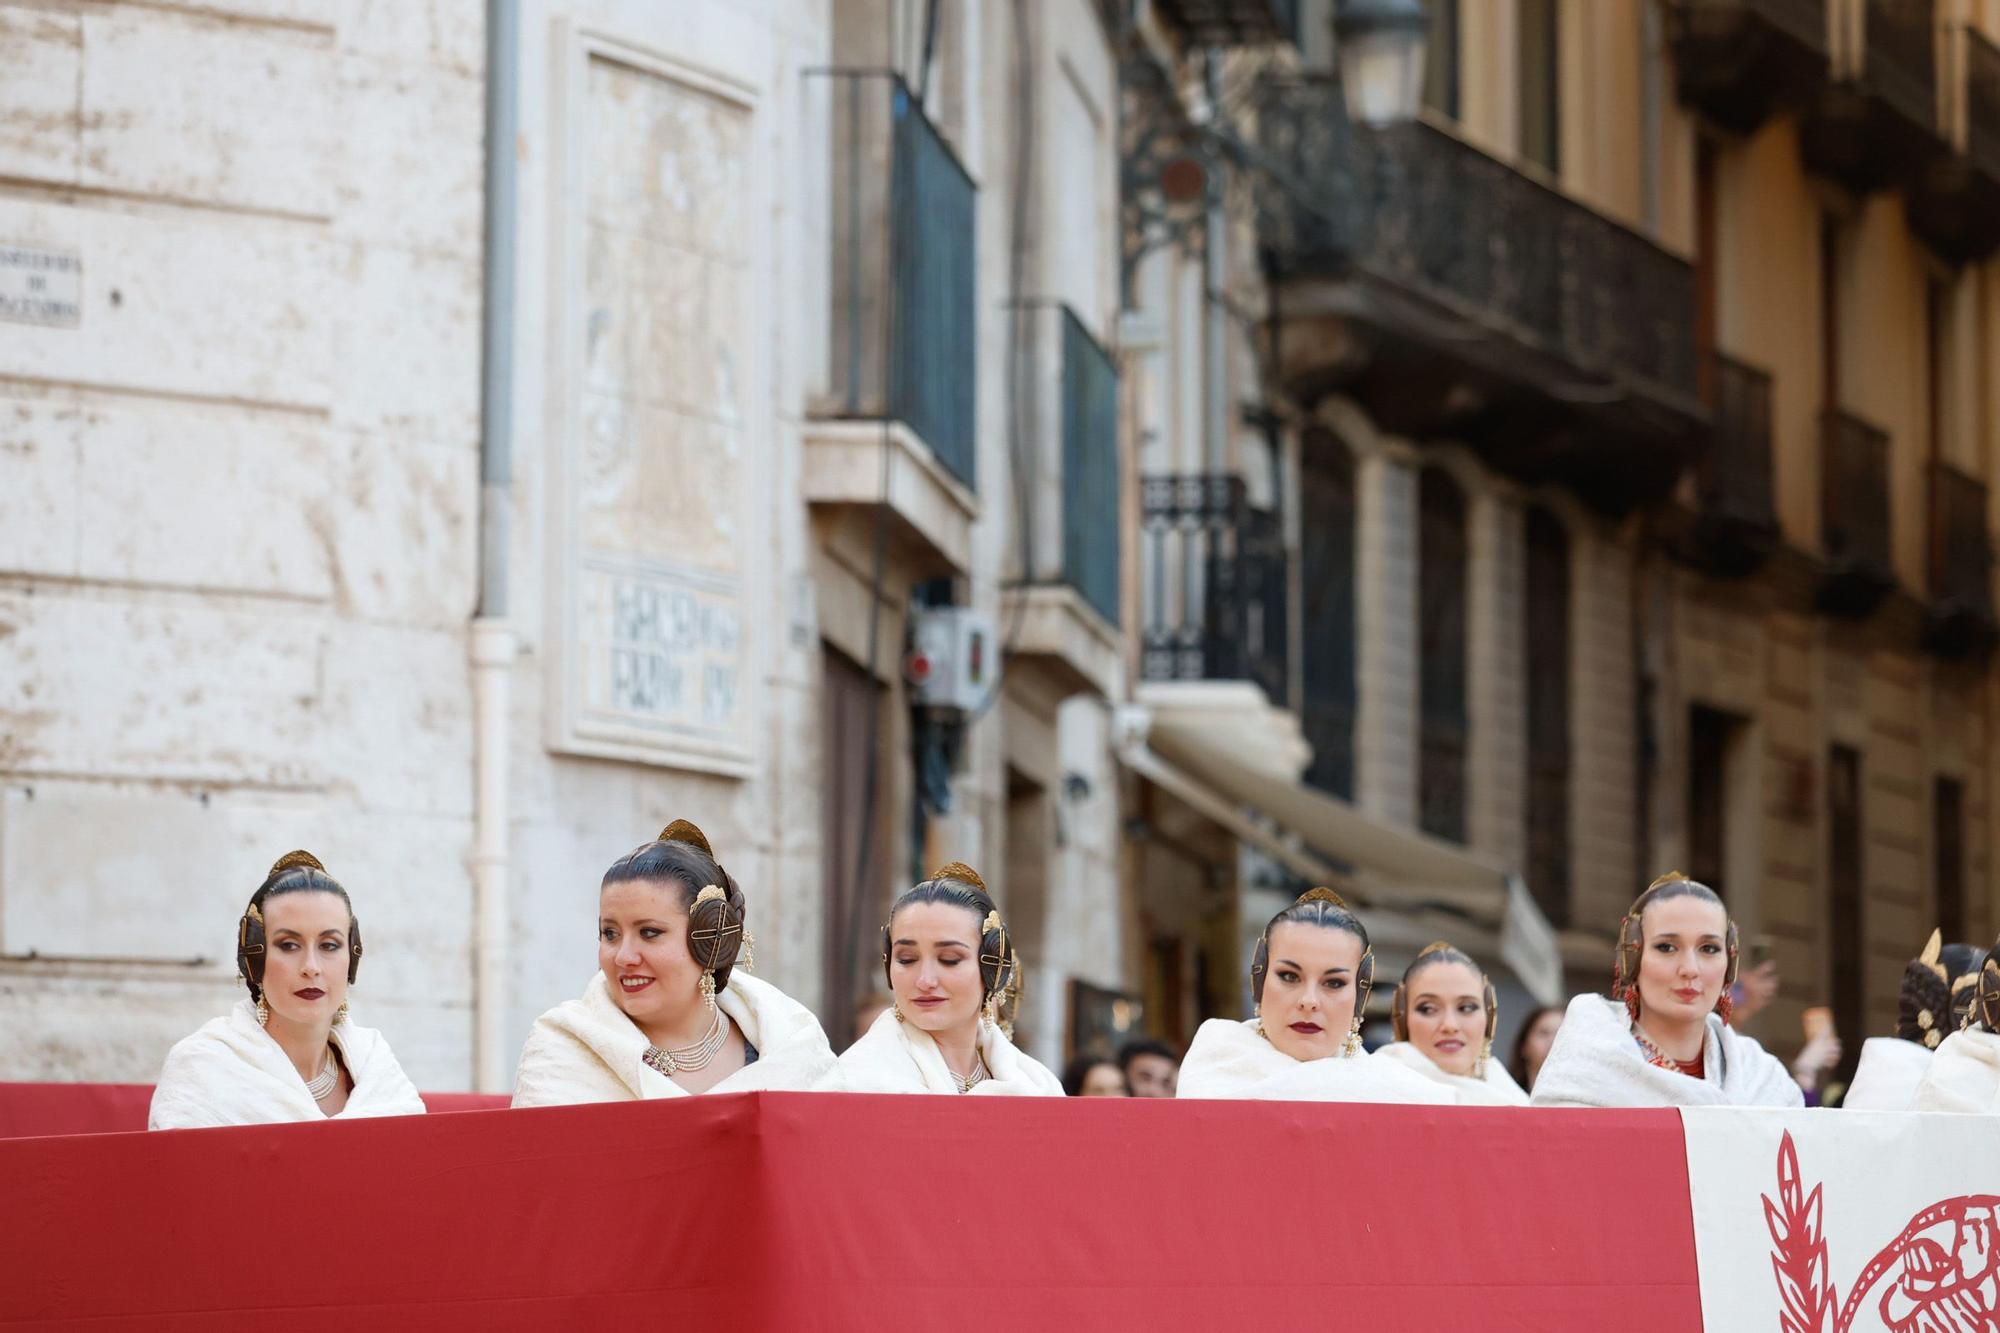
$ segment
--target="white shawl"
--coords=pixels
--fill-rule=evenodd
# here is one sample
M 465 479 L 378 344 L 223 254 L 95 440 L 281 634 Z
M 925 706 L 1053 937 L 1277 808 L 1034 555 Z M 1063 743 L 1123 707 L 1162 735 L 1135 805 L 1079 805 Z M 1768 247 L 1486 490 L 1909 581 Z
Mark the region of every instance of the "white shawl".
M 1417 1046 L 1409 1042 L 1395 1042 L 1374 1052 L 1376 1058 L 1390 1060 L 1453 1091 L 1460 1105 L 1503 1106 L 1526 1106 L 1529 1098 L 1500 1061 L 1488 1057 L 1484 1077 L 1451 1074 L 1439 1066 Z
M 246 996 L 225 1015 L 211 1020 L 170 1049 L 150 1103 L 149 1129 L 167 1129 L 327 1120 L 285 1051 L 256 1020 L 254 1004 Z M 330 1034 L 354 1083 L 344 1107 L 334 1119 L 423 1114 L 427 1109 L 380 1033 L 349 1020 L 335 1025 Z
M 1278 1050 L 1256 1030 L 1256 1022 L 1212 1019 L 1201 1024 L 1182 1064 L 1177 1083 L 1178 1098 L 1446 1104 L 1455 1102 L 1452 1092 L 1392 1061 L 1369 1055 L 1300 1061 Z
M 2000 1114 L 2000 1034 L 1966 1028 L 1946 1036 L 1932 1056 L 1907 1108 L 1913 1111 Z
M 616 1004 L 602 970 L 594 972 L 580 999 L 565 1002 L 543 1014 L 534 1024 L 522 1052 L 512 1104 L 517 1107 L 651 1099 L 691 1095 L 674 1081 L 643 1062 L 649 1039 Z M 811 1087 L 833 1063 L 832 1052 L 815 1016 L 806 1008 L 771 985 L 737 970 L 717 997 L 717 1005 L 758 1053 L 758 1059 L 718 1082 L 708 1092 L 797 1091 Z
M 1536 1106 L 1648 1107 L 1681 1106 L 1749 1106 L 1802 1108 L 1803 1094 L 1785 1066 L 1751 1038 L 1732 1031 L 1715 1015 L 1707 1016 L 1703 1079 L 1696 1080 L 1676 1071 L 1648 1064 L 1642 1055 L 1623 1004 L 1591 993 L 1573 998 L 1534 1088 L 1531 1103 Z
M 1847 1110 L 1906 1111 L 1931 1062 L 1933 1052 L 1924 1045 L 1897 1037 L 1874 1037 L 1864 1042 L 1856 1072 L 1839 1106 Z
M 930 1035 L 916 1025 L 900 1021 L 893 1009 L 884 1011 L 858 1041 L 841 1055 L 826 1079 L 819 1086 L 822 1091 L 895 1094 L 956 1094 L 957 1088 L 942 1053 Z M 968 1095 L 1064 1096 L 1061 1081 L 1044 1066 L 1020 1050 L 997 1028 L 981 1023 L 977 1047 L 989 1076 L 972 1087 Z

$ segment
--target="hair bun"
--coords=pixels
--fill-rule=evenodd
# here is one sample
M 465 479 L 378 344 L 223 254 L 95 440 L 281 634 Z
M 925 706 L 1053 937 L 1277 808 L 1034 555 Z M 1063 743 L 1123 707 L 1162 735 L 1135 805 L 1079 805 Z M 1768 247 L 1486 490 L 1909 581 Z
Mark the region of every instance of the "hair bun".
M 930 877 L 934 880 L 950 880 L 968 884 L 983 892 L 987 892 L 987 887 L 981 876 L 969 866 L 961 862 L 953 861 L 937 869 Z
M 1343 897 L 1330 888 L 1320 886 L 1309 889 L 1294 900 L 1294 906 L 1314 902 L 1327 902 L 1339 909 L 1345 911 L 1351 910 Z
M 710 844 L 700 829 L 692 822 L 682 819 L 676 819 L 664 828 L 656 840 L 660 842 L 678 842 L 696 847 L 704 854 L 714 860 L 714 853 Z
M 273 878 L 286 871 L 301 867 L 324 873 L 326 868 L 313 854 L 301 849 L 288 852 L 274 863 L 267 875 L 267 880 Z

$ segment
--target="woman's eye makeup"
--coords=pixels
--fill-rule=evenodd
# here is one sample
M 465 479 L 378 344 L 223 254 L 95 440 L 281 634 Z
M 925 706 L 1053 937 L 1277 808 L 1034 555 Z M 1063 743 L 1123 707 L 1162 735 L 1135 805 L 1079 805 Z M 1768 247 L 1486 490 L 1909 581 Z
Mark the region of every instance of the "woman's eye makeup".
M 1274 974 L 1277 979 L 1287 984 L 1292 984 L 1297 982 L 1299 978 L 1296 972 L 1286 969 L 1280 969 Z
M 642 938 L 650 940 L 658 938 L 663 932 L 657 928 L 648 927 L 644 928 L 640 931 Z

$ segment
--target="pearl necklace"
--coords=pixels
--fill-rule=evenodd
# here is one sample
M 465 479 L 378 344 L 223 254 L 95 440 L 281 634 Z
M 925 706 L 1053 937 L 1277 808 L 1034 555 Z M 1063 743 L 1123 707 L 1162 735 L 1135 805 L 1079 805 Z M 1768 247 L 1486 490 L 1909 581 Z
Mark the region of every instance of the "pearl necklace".
M 708 1066 L 724 1046 L 729 1031 L 725 1016 L 719 1008 L 714 1008 L 712 1024 L 707 1033 L 695 1042 L 683 1047 L 665 1049 L 649 1044 L 642 1057 L 645 1064 L 669 1078 L 677 1073 L 698 1071 Z
M 339 1082 L 338 1066 L 331 1045 L 326 1051 L 326 1058 L 320 1073 L 305 1084 L 315 1101 L 323 1101 L 332 1094 Z
M 970 1073 L 962 1076 L 948 1069 L 958 1094 L 966 1094 L 975 1086 L 987 1079 L 988 1073 L 984 1063 L 983 1056 L 976 1053 L 974 1067 Z

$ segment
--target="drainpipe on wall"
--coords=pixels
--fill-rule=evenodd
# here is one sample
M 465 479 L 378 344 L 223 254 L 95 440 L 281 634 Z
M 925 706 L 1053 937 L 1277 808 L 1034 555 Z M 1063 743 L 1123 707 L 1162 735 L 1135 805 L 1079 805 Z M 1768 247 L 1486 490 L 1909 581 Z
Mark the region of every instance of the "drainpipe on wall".
M 488 0 L 486 93 L 479 601 L 470 636 L 475 732 L 473 875 L 475 896 L 474 1085 L 483 1092 L 506 1091 L 511 1071 L 504 1007 L 511 930 L 509 888 L 509 709 L 511 672 L 518 649 L 508 617 L 508 566 L 511 498 L 512 386 L 516 243 L 518 0 Z

